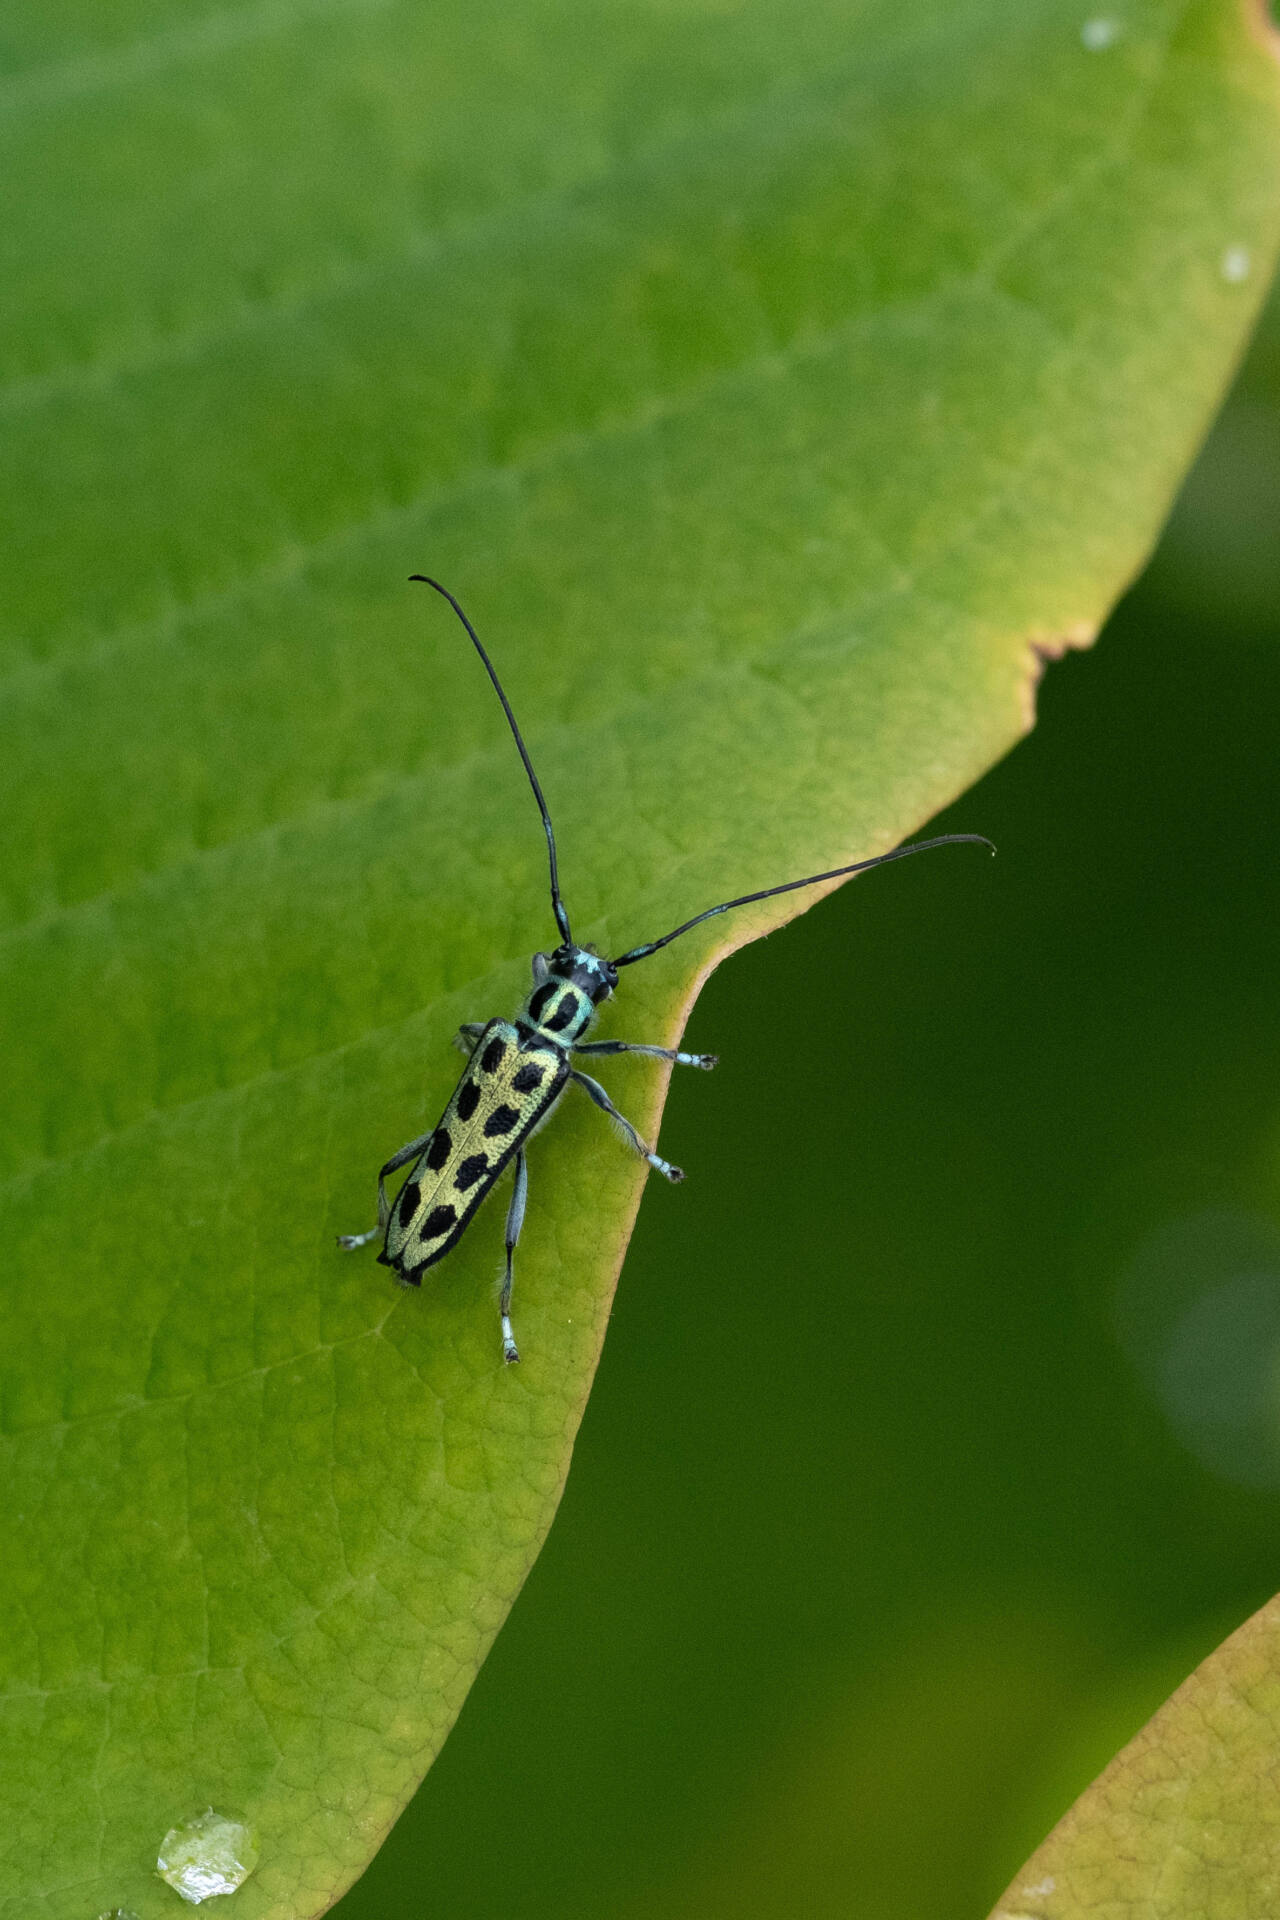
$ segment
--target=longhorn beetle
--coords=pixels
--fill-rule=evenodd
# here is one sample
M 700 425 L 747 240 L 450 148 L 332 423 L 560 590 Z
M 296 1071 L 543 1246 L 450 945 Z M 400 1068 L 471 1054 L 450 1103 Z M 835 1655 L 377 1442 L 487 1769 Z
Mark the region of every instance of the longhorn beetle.
M 683 1181 L 683 1172 L 648 1147 L 596 1080 L 573 1065 L 573 1059 L 632 1053 L 710 1070 L 717 1057 L 616 1040 L 588 1041 L 585 1037 L 599 1006 L 613 995 L 620 968 L 645 959 L 710 917 L 782 893 L 855 873 L 941 845 L 974 842 L 996 849 L 983 835 L 951 834 L 903 846 L 886 854 L 729 900 L 701 912 L 666 934 L 609 959 L 574 941 L 559 885 L 555 837 L 545 799 L 509 702 L 485 648 L 455 597 L 435 579 L 413 575 L 446 599 L 466 629 L 501 703 L 540 811 L 549 853 L 551 907 L 562 942 L 552 953 L 532 956 L 533 987 L 515 1019 L 463 1024 L 455 1040 L 470 1062 L 435 1128 L 406 1145 L 385 1163 L 378 1176 L 378 1226 L 365 1233 L 337 1237 L 340 1248 L 351 1250 L 384 1236 L 380 1262 L 393 1268 L 404 1283 L 420 1286 L 423 1273 L 451 1251 L 510 1162 L 514 1161 L 514 1185 L 505 1230 L 505 1271 L 499 1302 L 504 1362 L 519 1361 L 510 1315 L 514 1252 L 522 1228 L 528 1192 L 526 1147 L 573 1082 L 614 1122 L 634 1151 L 670 1182 Z M 412 1161 L 411 1170 L 393 1206 L 387 1197 L 386 1179 Z

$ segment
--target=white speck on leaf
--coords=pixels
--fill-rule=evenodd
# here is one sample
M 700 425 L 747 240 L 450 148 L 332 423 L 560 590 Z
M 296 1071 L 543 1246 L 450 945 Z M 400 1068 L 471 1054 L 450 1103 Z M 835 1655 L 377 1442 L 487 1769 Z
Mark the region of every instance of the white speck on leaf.
M 1123 31 L 1122 24 L 1113 17 L 1100 17 L 1090 18 L 1082 25 L 1080 35 L 1083 46 L 1090 51 L 1101 51 L 1110 47 L 1120 38 Z
M 156 1871 L 189 1904 L 201 1904 L 205 1899 L 236 1892 L 258 1864 L 259 1852 L 253 1832 L 245 1823 L 209 1809 L 169 1830 L 160 1845 Z
M 1235 244 L 1228 247 L 1222 255 L 1220 270 L 1223 279 L 1231 284 L 1239 284 L 1249 277 L 1252 264 L 1249 249 L 1241 244 Z

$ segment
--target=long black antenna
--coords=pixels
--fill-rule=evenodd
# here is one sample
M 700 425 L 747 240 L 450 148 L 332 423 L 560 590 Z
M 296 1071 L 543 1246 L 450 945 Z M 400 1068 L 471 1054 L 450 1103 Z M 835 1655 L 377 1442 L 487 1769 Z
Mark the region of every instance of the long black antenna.
M 556 845 L 551 820 L 544 796 L 511 707 L 489 657 L 470 621 L 453 595 L 437 581 L 425 575 L 412 575 L 411 581 L 427 584 L 448 601 L 464 626 L 476 649 L 502 705 L 540 811 L 548 845 L 552 909 L 562 938 L 566 944 L 573 944 L 567 913 L 559 888 Z
M 609 963 L 616 968 L 641 960 L 664 947 L 706 919 L 743 905 L 824 881 L 849 875 L 943 845 L 963 843 L 977 843 L 987 846 L 994 856 L 996 848 L 984 835 L 956 833 L 902 846 L 888 853 L 841 868 L 818 874 L 733 899 L 707 909 L 660 938 L 632 949 Z

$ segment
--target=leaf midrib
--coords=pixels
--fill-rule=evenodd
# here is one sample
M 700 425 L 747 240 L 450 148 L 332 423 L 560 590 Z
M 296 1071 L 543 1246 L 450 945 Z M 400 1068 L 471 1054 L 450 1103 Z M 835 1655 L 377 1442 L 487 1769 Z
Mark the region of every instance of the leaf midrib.
M 316 17 L 334 13 L 371 14 L 398 0 L 270 0 L 256 6 L 218 9 L 181 26 L 145 35 L 121 45 L 26 68 L 0 86 L 0 115 L 14 115 L 133 87 L 178 65 L 219 56 L 273 35 L 291 33 Z

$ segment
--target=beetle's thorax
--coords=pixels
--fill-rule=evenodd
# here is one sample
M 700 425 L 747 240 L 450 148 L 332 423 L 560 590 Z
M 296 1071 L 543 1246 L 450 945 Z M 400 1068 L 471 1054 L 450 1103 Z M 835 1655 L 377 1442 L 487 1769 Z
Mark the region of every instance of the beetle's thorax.
M 534 956 L 534 986 L 520 1014 L 520 1024 L 532 1030 L 536 1040 L 571 1047 L 581 1039 L 591 1024 L 598 1006 L 612 994 L 617 981 L 617 972 L 608 961 L 591 950 L 567 944 L 551 954 Z

